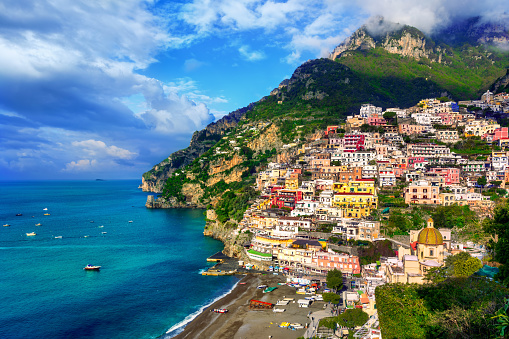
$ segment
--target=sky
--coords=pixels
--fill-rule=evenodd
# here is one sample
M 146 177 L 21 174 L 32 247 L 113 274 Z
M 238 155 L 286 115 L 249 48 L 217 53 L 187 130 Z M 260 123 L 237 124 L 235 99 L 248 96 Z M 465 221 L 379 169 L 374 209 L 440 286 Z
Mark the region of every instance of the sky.
M 291 76 L 296 67 L 309 59 L 324 57 L 371 17 L 380 15 L 391 21 L 415 26 L 429 33 L 461 16 L 481 15 L 486 18 L 498 18 L 509 11 L 508 4 L 497 1 L 452 0 L 445 2 L 441 0 L 420 1 L 410 0 L 286 0 L 282 1 L 248 0 L 196 0 L 192 1 L 118 0 L 1 0 L 0 5 L 0 180 L 141 179 L 141 175 L 175 151 L 187 147 L 193 132 L 231 112 L 265 96 L 283 80 Z

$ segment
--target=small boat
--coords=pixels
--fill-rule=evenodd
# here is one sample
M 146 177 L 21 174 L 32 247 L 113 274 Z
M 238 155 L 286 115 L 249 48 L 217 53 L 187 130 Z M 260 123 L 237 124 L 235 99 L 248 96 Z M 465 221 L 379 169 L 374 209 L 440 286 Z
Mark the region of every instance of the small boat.
M 26 233 L 27 236 L 34 236 L 37 234 L 34 232 L 30 232 L 32 233 Z
M 132 223 L 134 222 L 131 220 L 127 222 Z
M 21 215 L 23 214 L 20 213 L 16 214 L 16 216 L 23 216 Z
M 49 208 L 44 208 L 43 211 L 47 211 L 48 209 Z
M 92 271 L 96 271 L 100 270 L 101 266 L 97 266 L 91 265 L 90 264 L 88 265 L 82 269 Z
M 107 234 L 107 232 L 101 232 L 101 234 Z
M 84 238 L 88 238 L 89 236 L 90 235 L 85 235 Z
M 49 213 L 45 213 L 44 216 L 49 216 L 50 214 Z
M 62 236 L 55 236 L 55 239 L 62 239 Z
M 239 285 L 245 285 L 247 283 L 245 282 L 240 282 Z
M 12 225 L 9 224 L 4 224 L 3 227 L 8 227 Z
M 103 228 L 105 226 L 102 225 L 100 226 L 97 227 L 99 228 Z
M 212 309 L 214 310 L 210 310 L 216 313 L 227 313 L 228 311 L 228 309 Z
M 41 226 L 41 223 L 37 223 L 37 224 L 34 225 L 36 226 Z
M 94 223 L 94 221 L 90 221 L 90 223 Z

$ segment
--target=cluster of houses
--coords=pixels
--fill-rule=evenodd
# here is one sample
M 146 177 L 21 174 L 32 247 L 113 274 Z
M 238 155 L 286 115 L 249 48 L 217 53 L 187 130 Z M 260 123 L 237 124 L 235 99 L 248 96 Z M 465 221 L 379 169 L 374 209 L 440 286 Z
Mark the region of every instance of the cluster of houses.
M 467 205 L 482 216 L 490 215 L 494 206 L 490 198 L 480 193 L 476 181 L 483 176 L 503 188 L 509 180 L 509 151 L 492 151 L 489 155 L 474 158 L 454 153 L 450 147 L 461 138 L 471 138 L 502 147 L 509 141 L 508 129 L 488 119 L 477 118 L 466 106 L 486 107 L 494 105 L 503 112 L 507 112 L 508 94 L 496 95 L 487 91 L 480 100 L 466 103 L 442 102 L 436 99 L 424 99 L 411 109 L 390 108 L 384 112 L 382 108 L 367 104 L 362 106 L 358 115 L 348 117 L 345 125 L 329 126 L 312 140 L 305 143 L 286 145 L 276 161 L 257 174 L 256 187 L 262 194 L 246 212 L 238 230 L 252 232 L 254 236 L 246 252 L 250 259 L 288 268 L 298 273 L 325 276 L 329 270 L 338 269 L 348 276 L 362 279 L 363 290 L 368 297 L 374 295 L 374 289 L 378 284 L 392 282 L 422 282 L 426 270 L 442 265 L 446 256 L 465 249 L 466 245 L 453 243 L 449 229 L 435 229 L 431 218 L 423 229 L 410 232 L 410 243 L 395 244 L 397 256 L 390 258 L 382 258 L 380 262 L 362 267 L 358 257 L 345 246 L 336 245 L 330 237 L 347 241 L 374 241 L 382 239 L 379 220 L 372 211 L 387 207 L 379 202 L 380 191 L 395 187 L 407 205 Z M 484 252 L 471 243 L 472 254 L 482 258 Z M 370 129 L 366 133 L 366 125 L 377 127 Z

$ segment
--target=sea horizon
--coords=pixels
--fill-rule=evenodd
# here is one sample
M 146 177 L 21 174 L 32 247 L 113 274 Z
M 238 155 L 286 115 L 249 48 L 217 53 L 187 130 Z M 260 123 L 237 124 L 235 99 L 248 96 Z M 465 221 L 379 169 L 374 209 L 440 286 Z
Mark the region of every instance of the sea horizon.
M 61 338 L 71 337 L 116 338 L 167 338 L 176 335 L 208 305 L 230 292 L 239 279 L 235 277 L 202 277 L 201 272 L 211 265 L 205 259 L 223 248 L 220 241 L 203 236 L 204 219 L 203 210 L 154 210 L 145 208 L 146 196 L 152 194 L 138 190 L 139 180 L 112 179 L 94 180 L 18 180 L 0 181 L 0 217 L 2 225 L 11 224 L 0 229 L 0 250 L 4 259 L 0 265 L 5 278 L 0 283 L 0 291 L 3 295 L 6 312 L 0 316 L 0 338 L 46 337 Z M 102 266 L 99 272 L 87 272 L 82 269 L 87 263 Z M 37 235 L 28 236 L 32 231 Z

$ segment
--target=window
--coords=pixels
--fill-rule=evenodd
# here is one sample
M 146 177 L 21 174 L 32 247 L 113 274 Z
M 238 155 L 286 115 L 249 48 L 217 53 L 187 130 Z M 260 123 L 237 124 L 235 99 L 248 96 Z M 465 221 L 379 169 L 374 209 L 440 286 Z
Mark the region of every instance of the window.
M 430 256 L 434 256 L 434 252 L 433 249 L 430 249 Z

